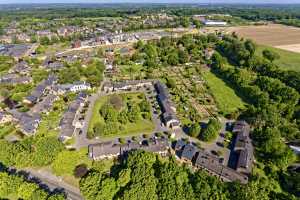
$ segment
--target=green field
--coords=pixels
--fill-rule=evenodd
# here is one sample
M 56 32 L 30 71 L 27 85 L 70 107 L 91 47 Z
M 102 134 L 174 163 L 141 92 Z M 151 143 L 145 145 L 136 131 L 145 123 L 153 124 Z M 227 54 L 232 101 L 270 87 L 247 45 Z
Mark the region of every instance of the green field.
M 289 51 L 276 48 L 268 46 L 260 45 L 258 46 L 257 55 L 262 55 L 262 51 L 265 49 L 268 49 L 273 51 L 279 54 L 280 55 L 280 59 L 274 61 L 274 63 L 282 69 L 285 70 L 289 70 L 300 71 L 300 53 L 297 53 Z
M 245 103 L 240 99 L 242 98 L 238 97 L 234 90 L 227 85 L 223 80 L 217 77 L 212 73 L 208 71 L 203 74 L 204 79 L 205 79 L 210 91 L 214 97 L 215 101 L 216 101 L 218 108 L 223 114 L 228 114 L 237 111 L 238 109 L 242 109 L 245 108 Z
M 140 134 L 144 134 L 151 133 L 154 129 L 155 128 L 154 124 L 152 120 L 148 120 L 141 118 L 135 123 L 126 123 L 123 127 L 123 129 L 111 135 L 101 135 L 102 138 L 119 137 Z M 94 128 L 94 126 L 98 123 L 105 123 L 105 122 L 99 111 L 102 106 L 107 102 L 110 96 L 104 96 L 97 100 L 95 104 L 93 113 L 89 125 L 88 132 L 89 138 Z M 120 95 L 123 99 L 126 98 L 130 98 L 137 103 L 140 101 L 138 97 L 140 94 L 145 95 L 142 93 L 129 93 L 125 94 L 120 94 Z

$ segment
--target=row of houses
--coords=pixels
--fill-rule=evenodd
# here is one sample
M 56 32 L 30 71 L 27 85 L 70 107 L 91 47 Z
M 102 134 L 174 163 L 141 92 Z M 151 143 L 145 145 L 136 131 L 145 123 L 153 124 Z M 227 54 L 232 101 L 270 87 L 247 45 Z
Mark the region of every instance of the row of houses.
M 9 56 L 13 57 L 14 58 L 17 60 L 25 56 L 28 56 L 35 52 L 36 45 L 28 44 L 17 44 L 1 45 L 0 43 L 0 55 Z
M 39 100 L 40 101 L 42 96 L 46 94 L 47 90 L 51 89 L 51 88 L 57 81 L 57 77 L 53 75 L 49 75 L 47 79 L 38 84 L 36 88 L 32 91 L 30 95 L 24 98 L 23 103 L 27 104 L 32 105 L 36 104 Z
M 106 82 L 103 84 L 103 88 L 102 90 L 107 93 L 114 92 L 125 91 L 138 90 L 141 88 L 145 87 L 149 87 L 153 86 L 153 81 L 151 80 L 132 80 L 128 81 L 118 82 L 111 83 L 113 82 Z
M 15 109 L 7 111 L 12 115 L 13 119 L 13 121 L 17 122 L 17 126 L 25 135 L 30 136 L 34 135 L 38 127 L 41 120 L 41 116 L 39 113 L 21 112 Z
M 140 90 L 138 89 L 145 88 L 154 87 L 156 91 L 157 95 L 157 100 L 161 108 L 162 113 L 162 118 L 165 125 L 169 128 L 176 129 L 180 127 L 180 122 L 176 115 L 176 109 L 174 105 L 171 100 L 170 96 L 167 89 L 165 85 L 159 81 L 155 80 L 133 80 L 129 81 L 119 82 L 111 83 L 113 82 L 108 82 L 104 83 L 103 88 L 102 90 L 107 93 L 114 92 Z
M 235 169 L 228 167 L 223 165 L 221 160 L 218 157 L 199 149 L 193 145 L 185 142 L 181 140 L 177 141 L 174 149 L 177 155 L 183 160 L 188 163 L 189 163 L 198 168 L 204 169 L 210 174 L 218 177 L 223 181 L 237 181 L 244 184 L 248 183 L 248 175 L 251 174 L 253 162 L 254 162 L 253 151 L 253 147 L 249 136 L 250 130 L 250 126 L 244 121 L 237 121 L 234 127 L 233 132 L 237 134 L 235 142 L 233 151 L 237 154 L 238 158 L 236 164 Z
M 63 142 L 67 140 L 72 138 L 75 132 L 83 128 L 84 124 L 84 120 L 81 114 L 81 112 L 87 100 L 87 95 L 84 93 L 79 93 L 76 98 L 69 106 L 67 110 L 64 114 L 60 122 L 59 126 L 60 130 L 60 134 L 59 139 Z
M 168 128 L 176 129 L 180 127 L 180 122 L 176 115 L 176 109 L 174 105 L 171 100 L 170 96 L 167 89 L 165 85 L 159 81 L 158 81 L 154 84 L 157 94 L 157 99 L 161 108 L 162 113 L 162 117 L 163 121 Z
M 13 85 L 22 84 L 26 84 L 32 82 L 32 78 L 28 76 L 21 76 L 17 74 L 13 73 L 8 73 L 10 74 L 6 74 L 0 77 L 0 84 L 6 84 Z
M 126 155 L 129 152 L 133 150 L 139 150 L 139 149 L 150 152 L 162 154 L 160 155 L 166 155 L 168 152 L 170 145 L 168 139 L 164 138 L 150 138 L 149 140 L 145 140 L 138 142 L 130 141 L 125 144 L 117 144 L 110 141 L 108 142 L 101 143 L 89 145 L 88 149 L 89 155 L 90 158 L 94 160 L 110 159 L 113 158 Z

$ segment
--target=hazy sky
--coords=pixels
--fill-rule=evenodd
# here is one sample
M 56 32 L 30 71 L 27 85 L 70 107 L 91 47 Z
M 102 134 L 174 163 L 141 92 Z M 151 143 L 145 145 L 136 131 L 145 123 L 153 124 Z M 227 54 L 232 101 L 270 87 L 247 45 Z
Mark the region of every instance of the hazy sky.
M 293 3 L 300 3 L 300 0 L 283 0 L 285 1 L 277 0 L 0 0 L 0 4 L 19 3 L 125 3 L 129 2 L 134 3 L 286 3 L 284 4 Z

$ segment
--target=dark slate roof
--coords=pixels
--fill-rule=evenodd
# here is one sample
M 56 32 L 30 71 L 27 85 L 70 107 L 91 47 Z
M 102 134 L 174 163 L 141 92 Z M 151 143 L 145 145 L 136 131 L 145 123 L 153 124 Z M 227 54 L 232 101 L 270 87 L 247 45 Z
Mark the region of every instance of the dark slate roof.
M 115 155 L 123 154 L 131 151 L 134 150 L 140 149 L 151 152 L 159 152 L 166 151 L 169 147 L 169 143 L 167 139 L 165 138 L 158 139 L 152 138 L 146 141 L 146 143 L 142 143 L 140 144 L 132 142 L 125 144 L 115 144 L 111 142 L 108 142 L 91 145 L 89 147 L 89 154 L 91 158 L 95 158 L 95 159 L 102 156 Z
M 186 142 L 182 140 L 178 140 L 176 143 L 175 148 L 173 148 L 177 151 L 181 151 L 186 144 Z
M 197 151 L 197 148 L 194 146 L 190 144 L 187 144 L 183 149 L 181 156 L 181 158 L 182 158 L 192 161 L 193 157 L 194 157 Z
M 73 122 L 76 116 L 76 114 L 82 103 L 84 103 L 85 99 L 88 96 L 84 93 L 79 93 L 74 101 L 69 105 L 68 109 L 64 114 L 61 120 L 59 125 L 61 129 L 60 136 L 60 138 L 68 137 L 72 137 L 73 133 L 74 133 L 75 127 L 73 126 Z
M 36 103 L 38 100 L 44 93 L 47 87 L 52 86 L 55 82 L 57 79 L 57 77 L 53 75 L 49 75 L 47 79 L 43 81 L 32 91 L 31 95 L 30 95 L 25 99 L 33 103 Z

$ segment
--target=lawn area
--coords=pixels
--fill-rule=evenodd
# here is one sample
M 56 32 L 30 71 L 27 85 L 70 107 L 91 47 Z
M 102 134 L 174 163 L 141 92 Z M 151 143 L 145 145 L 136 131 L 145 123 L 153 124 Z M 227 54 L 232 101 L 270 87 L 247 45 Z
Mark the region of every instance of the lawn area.
M 41 134 L 57 136 L 59 134 L 59 130 L 57 130 L 57 128 L 61 119 L 62 116 L 67 106 L 67 105 L 63 100 L 61 97 L 60 99 L 55 102 L 54 101 L 53 108 L 48 114 L 49 115 L 43 114 L 42 115 L 42 119 L 39 126 L 37 130 L 37 134 Z
M 242 101 L 240 97 L 238 97 L 234 90 L 227 85 L 222 79 L 220 79 L 211 72 L 209 71 L 208 71 L 203 74 L 203 76 L 208 86 L 210 91 L 214 97 L 218 107 L 220 111 L 224 114 L 228 114 L 237 111 L 238 109 L 242 109 L 245 107 L 245 103 Z
M 142 133 L 144 134 L 149 133 L 153 131 L 155 127 L 153 121 L 150 119 L 146 119 L 141 116 L 139 116 L 138 120 L 137 120 L 133 123 L 132 124 L 129 120 L 125 123 L 115 122 L 113 122 L 112 126 L 121 126 L 121 129 L 115 131 L 114 130 L 112 134 L 104 134 L 104 133 L 100 131 L 100 135 L 96 135 L 104 138 L 117 137 L 132 135 L 140 134 Z M 109 102 L 109 101 L 112 96 L 113 95 L 110 95 L 102 97 L 96 101 L 94 108 L 94 112 L 93 112 L 91 120 L 89 124 L 88 135 L 91 139 L 93 136 L 94 128 L 99 124 L 105 125 L 109 123 L 108 122 L 104 120 L 104 119 L 100 113 L 100 109 Z M 123 105 L 121 109 L 117 111 L 119 116 L 119 113 L 126 111 L 128 109 L 127 106 L 129 102 L 133 102 L 134 107 L 139 105 L 139 104 L 145 97 L 143 93 L 129 93 L 125 94 L 120 94 L 116 96 L 122 97 L 121 98 L 123 102 Z M 141 98 L 142 95 L 142 100 Z
M 289 70 L 300 71 L 300 53 L 293 52 L 276 48 L 268 46 L 260 45 L 258 47 L 257 53 L 258 55 L 262 55 L 262 51 L 265 49 L 271 50 L 279 54 L 280 55 L 280 59 L 274 61 L 274 63 L 282 69 L 285 70 Z

